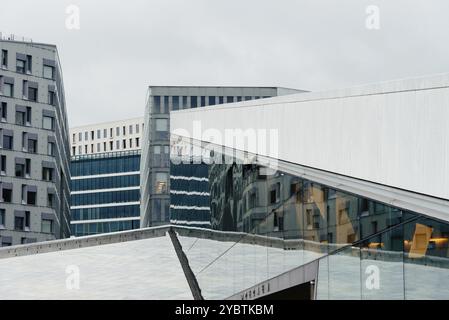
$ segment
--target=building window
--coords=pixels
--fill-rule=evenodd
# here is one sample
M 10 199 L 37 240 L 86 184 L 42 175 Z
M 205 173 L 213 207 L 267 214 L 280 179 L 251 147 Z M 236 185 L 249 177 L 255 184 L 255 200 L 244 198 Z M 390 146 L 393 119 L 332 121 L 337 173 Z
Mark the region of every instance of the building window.
M 24 217 L 15 216 L 14 221 L 14 229 L 17 231 L 24 231 Z
M 3 198 L 3 202 L 7 203 L 11 203 L 12 201 L 12 189 L 3 188 L 2 193 Z
M 53 208 L 54 206 L 54 194 L 52 193 L 48 193 L 47 198 L 47 203 L 48 207 Z
M 56 105 L 56 97 L 55 92 L 51 91 L 48 91 L 48 104 L 50 105 L 54 105 L 52 106 Z
M 75 156 L 76 154 L 76 148 L 74 145 L 72 148 L 72 156 Z
M 217 105 L 216 104 L 216 97 L 214 96 L 209 96 L 209 106 Z
M 32 205 L 36 205 L 36 192 L 32 191 L 27 191 L 27 204 Z
M 53 181 L 54 168 L 49 168 L 43 167 L 42 170 L 42 180 L 50 182 Z
M 26 72 L 30 74 L 32 73 L 32 57 L 31 55 L 27 55 L 26 58 Z
M 198 103 L 197 98 L 196 96 L 191 96 L 191 108 L 196 108 L 198 107 Z
M 5 135 L 3 135 L 3 149 L 10 150 L 14 149 L 13 148 L 13 136 Z
M 87 130 L 84 134 L 84 140 L 87 141 L 88 141 L 88 134 Z
M 95 138 L 94 131 L 91 131 L 91 140 L 95 140 L 93 139 Z
M 173 95 L 172 100 L 173 105 L 172 110 L 177 111 L 175 110 L 179 110 L 179 96 L 174 96 Z
M 2 50 L 1 60 L 1 64 L 2 68 L 7 68 L 8 66 L 8 51 L 6 50 Z
M 138 134 L 140 130 L 139 125 L 140 124 L 136 124 L 136 134 Z
M 16 62 L 16 72 L 21 73 L 25 73 L 25 68 L 26 62 L 25 60 L 17 59 Z
M 30 153 L 37 153 L 37 140 L 33 139 L 28 139 L 27 151 Z
M 130 135 L 134 134 L 133 133 L 133 126 L 131 125 L 129 125 L 129 130 L 128 130 Z
M 54 118 L 52 117 L 47 116 L 43 116 L 43 128 L 49 130 L 54 130 Z
M 164 96 L 164 113 L 168 113 L 169 111 L 169 96 Z
M 13 88 L 13 84 L 9 83 L 4 83 L 3 86 L 3 95 L 7 96 L 8 97 L 13 97 L 14 92 Z
M 101 144 L 99 143 L 97 143 L 97 152 L 101 152 Z
M 106 152 L 107 150 L 106 149 L 107 145 L 106 142 L 103 142 L 103 151 Z
M 226 99 L 227 103 L 233 103 L 234 101 L 234 97 L 232 96 L 227 96 Z
M 7 120 L 7 104 L 6 102 L 2 102 L 1 105 L 0 115 L 1 119 L 2 122 L 6 122 Z
M 161 113 L 161 97 L 159 96 L 154 96 L 153 99 L 153 113 L 157 113 L 157 114 Z
M 132 145 L 132 139 L 129 139 L 129 148 L 130 148 L 134 147 Z
M 206 97 L 205 96 L 201 96 L 201 107 L 207 106 L 206 105 Z
M 78 149 L 78 154 L 81 155 L 82 153 L 82 146 L 79 146 Z
M 15 120 L 16 125 L 26 126 L 25 125 L 25 121 L 26 117 L 25 112 L 20 111 L 16 111 L 16 122 Z
M 137 139 L 136 137 L 136 147 L 139 148 L 139 142 L 140 142 L 138 137 Z
M 167 193 L 168 185 L 168 174 L 166 173 L 156 173 L 155 189 L 155 193 L 158 194 L 163 194 Z
M 55 156 L 55 146 L 53 142 L 48 142 L 47 147 L 47 155 L 51 156 Z
M 116 127 L 116 136 L 120 136 L 120 128 L 118 127 Z
M 124 137 L 126 134 L 126 126 L 123 126 L 122 131 Z
M 72 136 L 72 143 L 76 143 L 76 136 L 74 133 Z
M 103 129 L 103 138 L 107 138 L 107 129 Z
M 2 175 L 6 175 L 6 157 L 5 155 L 1 155 L 0 158 L 0 174 Z
M 126 139 L 123 139 L 123 149 L 126 149 Z
M 25 177 L 25 165 L 20 163 L 16 163 L 15 166 L 15 176 L 18 177 Z
M 5 209 L 0 209 L 0 228 L 3 228 L 1 229 L 5 228 Z
M 245 101 L 253 100 L 252 99 L 252 97 L 250 96 L 245 96 Z
M 81 142 L 82 140 L 82 135 L 81 131 L 78 135 L 78 139 L 79 137 L 78 141 Z
M 167 132 L 168 130 L 168 120 L 166 119 L 156 119 L 156 131 L 161 132 Z
M 221 96 L 219 98 L 219 104 L 223 104 L 224 102 L 224 98 L 225 97 Z
M 46 219 L 42 219 L 41 224 L 41 232 L 44 233 L 50 234 L 53 233 L 53 220 Z
M 241 96 L 237 96 L 237 102 L 241 102 L 242 101 L 242 97 Z
M 118 139 L 116 142 L 116 148 L 117 150 L 120 149 L 120 142 Z
M 109 142 L 110 146 L 110 151 L 113 151 L 113 142 L 111 141 Z
M 54 67 L 45 65 L 43 67 L 43 77 L 47 79 L 54 79 Z
M 38 93 L 38 89 L 37 88 L 29 87 L 28 88 L 28 97 L 27 95 L 28 100 L 32 101 L 37 102 Z

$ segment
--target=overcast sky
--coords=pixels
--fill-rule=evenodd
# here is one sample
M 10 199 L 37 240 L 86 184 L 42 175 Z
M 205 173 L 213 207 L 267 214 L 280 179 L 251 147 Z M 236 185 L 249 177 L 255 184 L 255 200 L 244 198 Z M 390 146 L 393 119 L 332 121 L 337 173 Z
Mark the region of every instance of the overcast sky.
M 70 126 L 143 116 L 147 85 L 209 85 L 282 86 L 316 91 L 394 79 L 449 72 L 449 0 L 271 0 L 120 0 L 16 0 L 2 2 L 0 13 L 0 31 L 30 37 L 36 42 L 54 43 L 58 46 L 63 70 Z M 66 29 L 66 9 L 72 3 L 80 8 L 80 30 Z M 380 29 L 368 29 L 365 24 L 368 17 L 366 10 L 370 4 L 379 7 Z

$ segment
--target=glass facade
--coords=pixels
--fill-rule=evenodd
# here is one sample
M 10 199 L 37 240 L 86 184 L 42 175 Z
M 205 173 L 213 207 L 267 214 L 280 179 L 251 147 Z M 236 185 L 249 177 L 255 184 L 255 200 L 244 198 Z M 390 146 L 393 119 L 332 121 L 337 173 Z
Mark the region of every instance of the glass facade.
M 72 176 L 71 207 L 72 223 L 72 234 L 76 236 L 90 235 L 108 232 L 121 231 L 139 228 L 140 204 L 140 151 L 126 151 L 73 157 L 71 162 Z
M 202 164 L 207 167 L 208 200 L 192 199 L 191 205 L 209 208 L 211 229 L 219 231 L 233 231 L 212 248 L 208 238 L 194 241 L 187 237 L 180 237 L 181 244 L 189 248 L 186 253 L 206 300 L 226 298 L 259 284 L 266 280 L 314 261 L 319 261 L 314 292 L 316 299 L 449 299 L 449 224 L 423 215 L 329 187 L 325 185 L 280 171 L 272 171 L 255 164 L 234 164 Z M 172 190 L 189 190 L 183 181 L 172 181 Z M 227 281 L 217 282 L 215 274 L 227 274 Z M 180 214 L 175 210 L 170 210 L 171 219 L 180 219 Z M 172 199 L 178 199 L 182 194 L 171 194 Z M 197 165 L 191 164 L 193 171 Z M 197 261 L 200 255 L 204 260 Z

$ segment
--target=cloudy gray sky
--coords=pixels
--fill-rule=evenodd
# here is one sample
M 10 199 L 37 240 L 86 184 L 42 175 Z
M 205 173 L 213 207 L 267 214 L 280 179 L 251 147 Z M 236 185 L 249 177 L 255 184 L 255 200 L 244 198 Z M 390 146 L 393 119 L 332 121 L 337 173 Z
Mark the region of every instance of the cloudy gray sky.
M 135 117 L 143 115 L 147 85 L 262 85 L 291 87 L 315 91 L 407 77 L 449 72 L 449 1 L 443 0 L 224 0 L 40 0 L 2 1 L 0 13 L 0 31 L 29 37 L 38 42 L 46 42 L 58 45 L 63 69 L 70 126 Z M 72 3 L 80 8 L 80 30 L 68 30 L 65 25 L 66 7 Z M 366 29 L 366 7 L 374 4 L 380 9 L 380 30 Z

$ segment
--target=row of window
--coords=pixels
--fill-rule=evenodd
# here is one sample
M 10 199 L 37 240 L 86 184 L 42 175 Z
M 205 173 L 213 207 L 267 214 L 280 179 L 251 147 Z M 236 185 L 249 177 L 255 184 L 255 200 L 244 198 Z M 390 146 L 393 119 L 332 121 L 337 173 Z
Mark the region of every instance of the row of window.
M 263 98 L 269 98 L 269 96 L 264 96 L 262 97 L 258 96 L 252 97 L 254 96 L 153 96 L 153 113 L 167 113 L 170 111 L 176 111 L 176 110 L 193 108 L 217 105 L 218 104 L 230 103 L 253 100 Z
M 124 190 L 126 191 L 104 192 L 100 192 L 88 194 L 79 194 L 71 195 L 71 206 L 79 206 L 100 204 L 115 203 L 136 202 L 140 202 L 140 190 Z
M 119 206 L 109 207 L 95 208 L 75 209 L 71 211 L 72 215 L 72 220 L 78 221 L 81 220 L 91 220 L 119 218 L 136 217 L 140 216 L 140 205 L 129 205 L 127 206 Z
M 132 220 L 130 221 L 117 221 L 100 223 L 78 224 L 72 224 L 72 234 L 77 237 L 105 233 L 122 231 L 138 229 L 140 228 L 140 220 Z
M 30 55 L 23 55 L 21 54 L 16 57 L 16 66 L 15 71 L 19 73 L 26 74 L 32 74 L 32 68 L 33 62 L 32 64 L 33 57 Z M 54 80 L 55 78 L 55 67 L 46 63 L 44 58 L 43 62 L 42 77 L 47 79 Z M 1 56 L 1 68 L 8 69 L 9 61 L 9 54 L 8 50 L 2 49 Z
M 18 231 L 27 232 L 31 232 L 31 231 L 44 233 L 51 234 L 54 232 L 54 224 L 53 220 L 49 219 L 41 219 L 41 225 L 39 231 L 31 230 L 31 215 L 29 211 L 25 211 L 23 215 L 22 214 L 18 215 L 14 214 L 14 216 L 11 215 L 11 218 L 14 217 L 13 230 Z M 6 209 L 0 209 L 0 229 L 7 229 L 7 220 L 10 216 L 6 215 Z M 3 243 L 2 246 L 6 246 Z
M 84 132 L 84 141 L 93 141 L 96 139 L 104 139 L 117 137 L 122 136 L 130 135 L 134 134 L 134 127 L 135 129 L 135 134 L 140 134 L 140 124 L 133 125 L 129 125 L 127 130 L 127 126 L 117 127 L 115 129 L 115 137 L 114 134 L 114 128 L 109 128 L 109 137 L 108 134 L 108 129 L 96 129 L 96 136 L 94 130 Z M 72 143 L 83 142 L 83 132 L 78 132 L 78 139 L 76 139 L 77 135 L 76 133 L 72 133 Z M 144 124 L 142 124 L 142 129 L 144 128 Z
M 134 138 L 119 140 L 115 140 L 115 150 L 114 147 L 114 141 L 109 141 L 109 143 L 105 142 L 101 143 L 86 145 L 82 146 L 82 145 L 78 146 L 78 150 L 76 146 L 72 146 L 72 156 L 79 155 L 96 153 L 112 151 L 117 150 L 123 150 L 136 148 L 140 148 L 140 138 L 136 137 L 138 138 Z
M 21 191 L 21 200 L 20 205 L 32 205 L 37 206 L 37 187 L 29 185 L 22 184 Z M 5 203 L 13 203 L 13 190 L 12 185 L 0 184 L 0 202 Z M 55 194 L 47 191 L 47 201 L 46 206 L 50 208 L 55 208 Z M 48 173 L 48 177 L 52 174 Z
M 55 106 L 57 101 L 55 92 L 51 90 L 47 90 L 47 101 L 39 101 L 39 91 L 38 84 L 34 82 L 31 82 L 27 80 L 23 80 L 22 89 L 22 94 L 21 99 L 30 101 L 35 102 L 46 103 Z M 1 79 L 4 77 L 0 75 L 0 94 L 4 96 L 14 98 L 15 96 L 15 85 L 14 81 L 6 79 Z
M 26 158 L 21 158 L 15 157 L 14 174 L 15 177 L 26 178 L 30 179 L 31 178 L 32 159 Z M 42 175 L 41 177 L 43 181 L 53 182 L 55 177 L 54 173 L 54 169 L 46 166 L 42 163 Z M 7 165 L 8 157 L 5 155 L 0 155 L 0 176 L 8 175 Z
M 120 176 L 97 178 L 72 180 L 71 185 L 71 191 L 77 191 L 94 190 L 105 189 L 120 188 L 136 186 L 140 186 L 140 175 L 126 175 L 124 176 Z
M 15 119 L 14 124 L 22 126 L 27 126 L 31 127 L 33 125 L 32 120 L 32 107 L 28 106 L 22 106 L 16 105 L 15 114 Z M 52 111 L 45 110 L 43 111 L 41 127 L 44 129 L 54 131 L 55 129 L 55 120 L 53 116 L 47 115 L 52 112 Z M 8 122 L 8 118 L 9 110 L 7 102 L 1 102 L 0 107 L 0 122 Z
M 37 135 L 28 133 L 26 132 L 22 132 L 21 147 L 20 151 L 29 153 L 38 154 L 38 140 Z M 14 134 L 12 131 L 0 129 L 0 149 L 9 150 L 14 150 Z M 47 147 L 46 154 L 50 156 L 55 156 L 55 142 L 47 142 Z
M 105 174 L 113 174 L 127 172 L 136 172 L 140 170 L 140 154 L 130 155 L 114 157 L 103 158 L 95 159 L 83 159 L 71 162 L 71 173 L 72 177 L 79 176 L 87 176 Z

